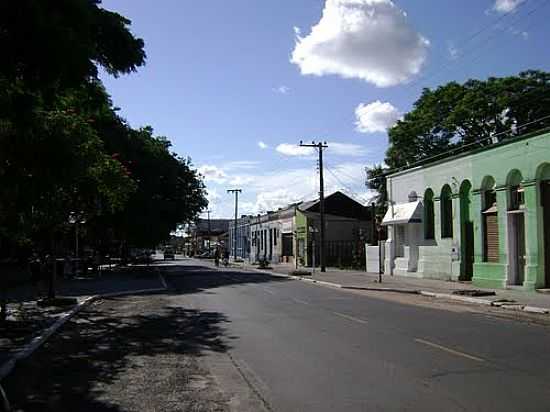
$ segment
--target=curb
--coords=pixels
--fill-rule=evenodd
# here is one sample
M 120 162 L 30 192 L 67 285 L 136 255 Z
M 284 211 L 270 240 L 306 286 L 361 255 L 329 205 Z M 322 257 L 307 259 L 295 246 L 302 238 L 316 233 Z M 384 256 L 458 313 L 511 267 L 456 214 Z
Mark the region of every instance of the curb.
M 263 270 L 254 268 L 242 267 L 238 266 L 234 268 L 252 271 L 277 277 L 282 277 L 290 279 L 304 281 L 318 284 L 330 287 L 351 290 L 356 290 L 375 291 L 408 294 L 416 294 L 428 297 L 458 301 L 466 303 L 497 307 L 509 310 L 521 311 L 538 314 L 550 314 L 550 309 L 546 308 L 524 305 L 514 302 L 500 302 L 496 300 L 483 299 L 479 298 L 442 293 L 411 289 L 375 287 L 349 286 L 345 286 L 340 284 L 303 277 L 290 275 L 282 273 Z
M 148 289 L 130 290 L 90 296 L 80 302 L 68 312 L 60 316 L 51 326 L 46 329 L 39 335 L 32 339 L 33 340 L 16 353 L 0 367 L 0 382 L 12 372 L 17 363 L 29 357 L 39 348 L 60 328 L 80 311 L 95 301 L 105 298 L 125 296 L 134 294 L 153 293 L 159 293 L 167 290 L 167 288 L 155 288 L 153 289 Z M 160 282 L 164 285 L 166 282 Z
M 390 292 L 408 294 L 422 294 L 422 291 L 421 291 L 414 289 L 393 288 L 377 287 L 373 287 L 351 286 L 343 286 L 342 289 L 358 290 L 375 291 Z

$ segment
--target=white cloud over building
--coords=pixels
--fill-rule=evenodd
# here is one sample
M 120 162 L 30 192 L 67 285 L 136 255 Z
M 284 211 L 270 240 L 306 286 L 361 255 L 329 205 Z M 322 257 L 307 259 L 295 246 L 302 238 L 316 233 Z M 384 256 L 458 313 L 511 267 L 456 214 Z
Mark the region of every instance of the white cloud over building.
M 332 74 L 348 78 L 357 78 L 381 87 L 393 86 L 405 82 L 415 75 L 419 73 L 426 59 L 429 41 L 413 29 L 408 21 L 406 13 L 399 9 L 392 0 L 326 0 L 321 19 L 311 30 L 308 35 L 302 36 L 301 31 L 295 28 L 296 42 L 290 61 L 299 66 L 302 74 L 319 76 Z

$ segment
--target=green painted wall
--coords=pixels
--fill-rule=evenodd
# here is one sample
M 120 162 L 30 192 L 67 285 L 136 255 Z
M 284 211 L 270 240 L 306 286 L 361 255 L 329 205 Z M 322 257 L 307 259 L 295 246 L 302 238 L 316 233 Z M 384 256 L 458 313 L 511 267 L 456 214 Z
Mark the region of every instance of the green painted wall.
M 481 287 L 506 287 L 511 269 L 510 251 L 511 221 L 510 187 L 513 177 L 520 180 L 524 191 L 525 255 L 524 289 L 529 290 L 545 286 L 543 219 L 539 183 L 541 179 L 550 179 L 550 132 L 537 135 L 528 136 L 465 155 L 452 158 L 425 166 L 397 173 L 389 177 L 388 184 L 390 199 L 397 203 L 407 202 L 407 196 L 413 189 L 422 197 L 428 187 L 434 192 L 435 240 L 422 240 L 419 246 L 420 252 L 418 266 L 419 276 L 446 279 L 463 278 L 465 265 L 464 258 L 467 246 L 464 242 L 464 223 L 470 221 L 473 228 L 474 240 L 473 249 L 474 261 L 472 282 Z M 499 236 L 499 263 L 484 262 L 483 203 L 484 182 L 489 181 L 488 177 L 493 177 L 497 200 Z M 441 212 L 439 199 L 444 185 L 450 185 L 453 195 L 453 238 L 441 238 Z M 460 196 L 460 188 L 468 181 L 472 186 L 466 199 Z M 452 257 L 452 251 L 457 245 L 461 253 L 458 261 Z

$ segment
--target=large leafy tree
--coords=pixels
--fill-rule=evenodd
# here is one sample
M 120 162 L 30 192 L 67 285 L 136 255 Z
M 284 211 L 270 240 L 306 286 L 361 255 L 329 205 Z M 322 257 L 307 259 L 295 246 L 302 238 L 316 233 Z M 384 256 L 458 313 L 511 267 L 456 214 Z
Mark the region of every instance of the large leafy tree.
M 130 21 L 123 16 L 100 7 L 101 0 L 60 0 L 54 1 L 32 0 L 3 0 L 0 5 L 0 76 L 9 80 L 23 80 L 29 88 L 42 90 L 72 87 L 77 87 L 88 78 L 97 76 L 97 67 L 101 66 L 110 74 L 117 75 L 134 71 L 145 62 L 144 41 L 133 36 L 129 30 Z
M 121 164 L 105 154 L 101 138 L 91 123 L 94 119 L 93 114 L 82 109 L 89 97 L 89 90 L 96 90 L 98 66 L 115 76 L 133 71 L 144 63 L 145 57 L 142 40 L 133 36 L 129 30 L 130 21 L 120 15 L 101 8 L 98 0 L 64 0 L 53 2 L 37 0 L 7 0 L 0 3 L 0 148 L 0 229 L 0 235 L 9 240 L 28 239 L 39 231 L 30 216 L 38 217 L 38 226 L 53 228 L 61 223 L 73 208 L 90 210 L 99 202 L 109 207 L 120 208 L 133 185 L 123 183 L 126 178 Z M 96 107 L 107 107 L 104 102 Z
M 412 110 L 388 130 L 389 144 L 385 159 L 386 169 L 376 167 L 368 171 L 370 178 L 367 183 L 371 188 L 385 190 L 385 183 L 380 179 L 371 179 L 383 175 L 386 170 L 404 167 L 434 158 L 443 158 L 460 150 L 466 150 L 490 144 L 493 138 L 504 139 L 538 130 L 550 126 L 550 105 L 550 73 L 532 70 L 519 73 L 520 75 L 500 78 L 492 77 L 486 80 L 469 80 L 463 84 L 451 82 L 432 90 L 424 89 L 420 97 L 415 103 Z

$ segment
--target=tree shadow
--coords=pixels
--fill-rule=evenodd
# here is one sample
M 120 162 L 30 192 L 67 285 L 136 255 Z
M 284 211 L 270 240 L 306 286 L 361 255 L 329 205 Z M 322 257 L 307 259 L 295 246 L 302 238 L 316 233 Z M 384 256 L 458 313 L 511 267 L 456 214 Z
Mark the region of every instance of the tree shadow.
M 182 294 L 190 294 L 203 292 L 208 290 L 226 286 L 239 285 L 246 285 L 266 283 L 280 283 L 289 282 L 290 279 L 282 277 L 275 277 L 270 275 L 257 272 L 247 272 L 229 269 L 219 270 L 197 265 L 184 265 L 180 266 L 175 266 L 171 270 L 164 273 L 164 276 L 171 290 L 174 292 Z
M 99 306 L 90 307 L 82 312 L 28 360 L 18 365 L 13 374 L 3 383 L 14 410 L 29 411 L 122 411 L 117 400 L 110 399 L 113 389 L 121 379 L 129 379 L 138 367 L 136 359 L 155 359 L 150 362 L 176 355 L 202 356 L 206 351 L 225 352 L 230 348 L 227 343 L 228 337 L 224 337 L 224 323 L 228 322 L 225 316 L 219 313 L 167 306 L 165 301 L 156 307 L 147 303 L 151 296 L 143 296 L 128 315 L 121 314 L 121 306 L 128 305 L 128 299 L 110 299 Z M 159 373 L 152 370 L 147 373 Z

